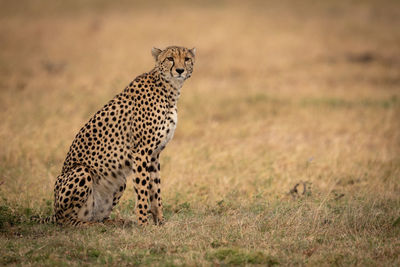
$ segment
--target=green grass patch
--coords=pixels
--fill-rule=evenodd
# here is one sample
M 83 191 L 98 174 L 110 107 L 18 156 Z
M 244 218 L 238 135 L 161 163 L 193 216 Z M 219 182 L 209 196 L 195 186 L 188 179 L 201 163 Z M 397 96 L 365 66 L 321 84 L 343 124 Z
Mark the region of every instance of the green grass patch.
M 300 101 L 300 105 L 305 107 L 312 106 L 334 108 L 375 108 L 390 109 L 396 107 L 398 107 L 400 102 L 398 96 L 394 95 L 388 98 L 378 99 L 369 99 L 367 98 L 355 100 L 348 100 L 340 98 L 327 97 L 315 98 L 305 98 Z
M 261 264 L 267 266 L 279 265 L 279 262 L 275 258 L 267 255 L 259 251 L 245 251 L 240 249 L 234 248 L 220 248 L 208 253 L 207 257 L 210 261 L 215 262 L 219 264 L 238 265 L 251 264 Z

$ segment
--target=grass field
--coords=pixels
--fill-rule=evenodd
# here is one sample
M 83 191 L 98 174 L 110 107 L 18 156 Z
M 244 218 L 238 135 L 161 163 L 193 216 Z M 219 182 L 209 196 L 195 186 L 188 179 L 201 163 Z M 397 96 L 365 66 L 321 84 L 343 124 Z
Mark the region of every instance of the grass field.
M 266 265 L 318 265 L 400 266 L 400 1 L 394 1 L 224 1 L 92 1 L 13 1 L 0 0 L 0 265 L 149 265 L 153 266 Z M 193 77 L 184 84 L 179 104 L 179 122 L 175 136 L 161 156 L 166 223 L 163 227 L 152 226 L 141 228 L 128 223 L 123 226 L 100 225 L 87 228 L 73 228 L 38 224 L 28 221 L 31 215 L 45 216 L 52 213 L 53 184 L 75 134 L 94 112 L 120 91 L 136 76 L 153 68 L 151 49 L 175 44 L 197 48 L 197 60 Z M 134 222 L 134 193 L 130 179 L 127 189 L 112 217 Z

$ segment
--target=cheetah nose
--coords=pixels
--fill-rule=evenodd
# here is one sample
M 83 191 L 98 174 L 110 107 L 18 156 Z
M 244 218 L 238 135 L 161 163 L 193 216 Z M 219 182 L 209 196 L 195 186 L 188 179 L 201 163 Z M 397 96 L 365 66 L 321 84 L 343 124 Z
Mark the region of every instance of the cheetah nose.
M 184 71 L 184 69 L 178 68 L 180 69 L 176 69 L 176 71 L 178 74 L 182 74 Z

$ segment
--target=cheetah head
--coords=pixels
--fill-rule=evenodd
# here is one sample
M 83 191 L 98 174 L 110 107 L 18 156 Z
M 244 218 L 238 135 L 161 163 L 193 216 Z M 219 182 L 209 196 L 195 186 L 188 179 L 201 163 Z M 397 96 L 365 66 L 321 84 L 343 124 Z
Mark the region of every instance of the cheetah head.
M 185 80 L 191 77 L 193 71 L 193 67 L 195 59 L 195 55 L 196 49 L 189 49 L 182 47 L 174 46 L 170 46 L 163 50 L 156 48 L 152 48 L 152 54 L 155 59 L 156 63 L 156 67 L 160 72 L 163 77 L 168 80 L 181 83 Z

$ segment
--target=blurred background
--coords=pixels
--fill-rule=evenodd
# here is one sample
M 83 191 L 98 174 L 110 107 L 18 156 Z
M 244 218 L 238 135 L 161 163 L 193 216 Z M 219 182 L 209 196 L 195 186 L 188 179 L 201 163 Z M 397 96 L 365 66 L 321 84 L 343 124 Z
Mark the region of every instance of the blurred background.
M 167 206 L 186 201 L 201 208 L 222 198 L 242 199 L 246 201 L 257 194 L 265 199 L 282 197 L 300 180 L 314 185 L 315 194 L 328 194 L 333 190 L 354 194 L 387 194 L 390 198 L 399 193 L 400 145 L 399 133 L 400 55 L 400 1 L 313 1 L 94 1 L 45 1 L 0 1 L 0 174 L 2 195 L 7 194 L 7 198 L 32 207 L 44 200 L 51 200 L 54 179 L 59 173 L 68 148 L 79 129 L 94 113 L 138 75 L 153 69 L 152 46 L 164 48 L 170 44 L 198 48 L 194 75 L 184 86 L 179 105 L 179 125 L 174 138 L 162 157 Z M 126 199 L 132 198 L 133 191 L 130 187 Z

